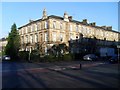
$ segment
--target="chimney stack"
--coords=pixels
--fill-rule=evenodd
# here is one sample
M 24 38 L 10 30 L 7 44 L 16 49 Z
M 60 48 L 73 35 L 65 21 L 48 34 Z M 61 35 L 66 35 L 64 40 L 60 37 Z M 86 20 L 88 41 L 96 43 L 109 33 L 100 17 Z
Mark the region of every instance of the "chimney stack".
M 69 16 L 68 19 L 72 21 L 72 16 Z
M 82 23 L 83 21 L 83 24 L 87 24 L 87 19 L 83 19 Z
M 95 26 L 96 26 L 96 23 L 94 22 L 92 23 L 91 23 L 88 25 Z
M 64 12 L 64 16 L 62 17 L 64 17 L 64 21 L 69 22 L 69 20 L 67 12 Z
M 108 26 L 107 29 L 108 30 L 112 30 L 112 26 Z
M 29 22 L 30 23 L 34 21 L 30 19 Z
M 108 28 L 105 26 L 101 26 L 101 28 L 106 29 Z

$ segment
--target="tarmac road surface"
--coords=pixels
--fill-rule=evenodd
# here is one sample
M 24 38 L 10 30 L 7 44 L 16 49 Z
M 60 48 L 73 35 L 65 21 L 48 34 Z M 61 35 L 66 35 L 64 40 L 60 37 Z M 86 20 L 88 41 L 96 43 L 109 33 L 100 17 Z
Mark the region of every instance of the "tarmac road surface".
M 104 62 L 82 62 L 82 69 L 79 69 L 79 62 L 72 62 L 66 63 L 68 62 L 56 63 L 14 63 L 10 62 L 10 63 L 5 62 L 2 66 L 2 86 L 3 90 L 5 88 L 118 88 L 119 84 L 118 75 L 118 64 L 111 64 Z

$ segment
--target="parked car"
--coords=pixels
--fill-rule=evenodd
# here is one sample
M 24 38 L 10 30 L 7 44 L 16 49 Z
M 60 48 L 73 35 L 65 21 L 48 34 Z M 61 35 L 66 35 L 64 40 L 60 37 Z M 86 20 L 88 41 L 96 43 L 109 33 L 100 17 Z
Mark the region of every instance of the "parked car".
M 116 55 L 117 56 L 112 56 L 109 60 L 110 63 L 118 63 L 118 56 Z M 120 60 L 120 55 L 119 58 Z
M 83 56 L 83 60 L 91 60 L 89 61 L 95 60 L 99 57 L 94 54 L 86 54 L 88 55 Z
M 2 60 L 10 60 L 11 59 L 10 56 L 6 55 L 5 54 L 2 58 Z

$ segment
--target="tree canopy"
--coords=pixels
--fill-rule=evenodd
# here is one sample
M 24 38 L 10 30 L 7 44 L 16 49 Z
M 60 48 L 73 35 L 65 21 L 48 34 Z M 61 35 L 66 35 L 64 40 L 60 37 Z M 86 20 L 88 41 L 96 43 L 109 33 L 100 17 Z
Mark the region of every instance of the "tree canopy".
M 8 42 L 5 48 L 5 54 L 10 56 L 13 60 L 17 58 L 18 56 L 18 54 L 20 46 L 20 37 L 18 33 L 16 24 L 14 23 L 11 27 L 11 33 L 10 31 L 7 41 L 8 39 Z

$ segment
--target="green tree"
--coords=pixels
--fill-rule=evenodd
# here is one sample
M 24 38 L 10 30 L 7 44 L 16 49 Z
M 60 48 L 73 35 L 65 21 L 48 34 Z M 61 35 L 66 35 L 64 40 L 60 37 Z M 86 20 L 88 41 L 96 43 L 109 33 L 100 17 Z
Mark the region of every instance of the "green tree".
M 11 27 L 11 33 L 10 31 L 7 41 L 8 39 L 8 42 L 5 48 L 5 54 L 10 56 L 12 60 L 14 60 L 18 58 L 18 54 L 20 46 L 20 37 L 17 30 L 17 28 L 15 22 Z

